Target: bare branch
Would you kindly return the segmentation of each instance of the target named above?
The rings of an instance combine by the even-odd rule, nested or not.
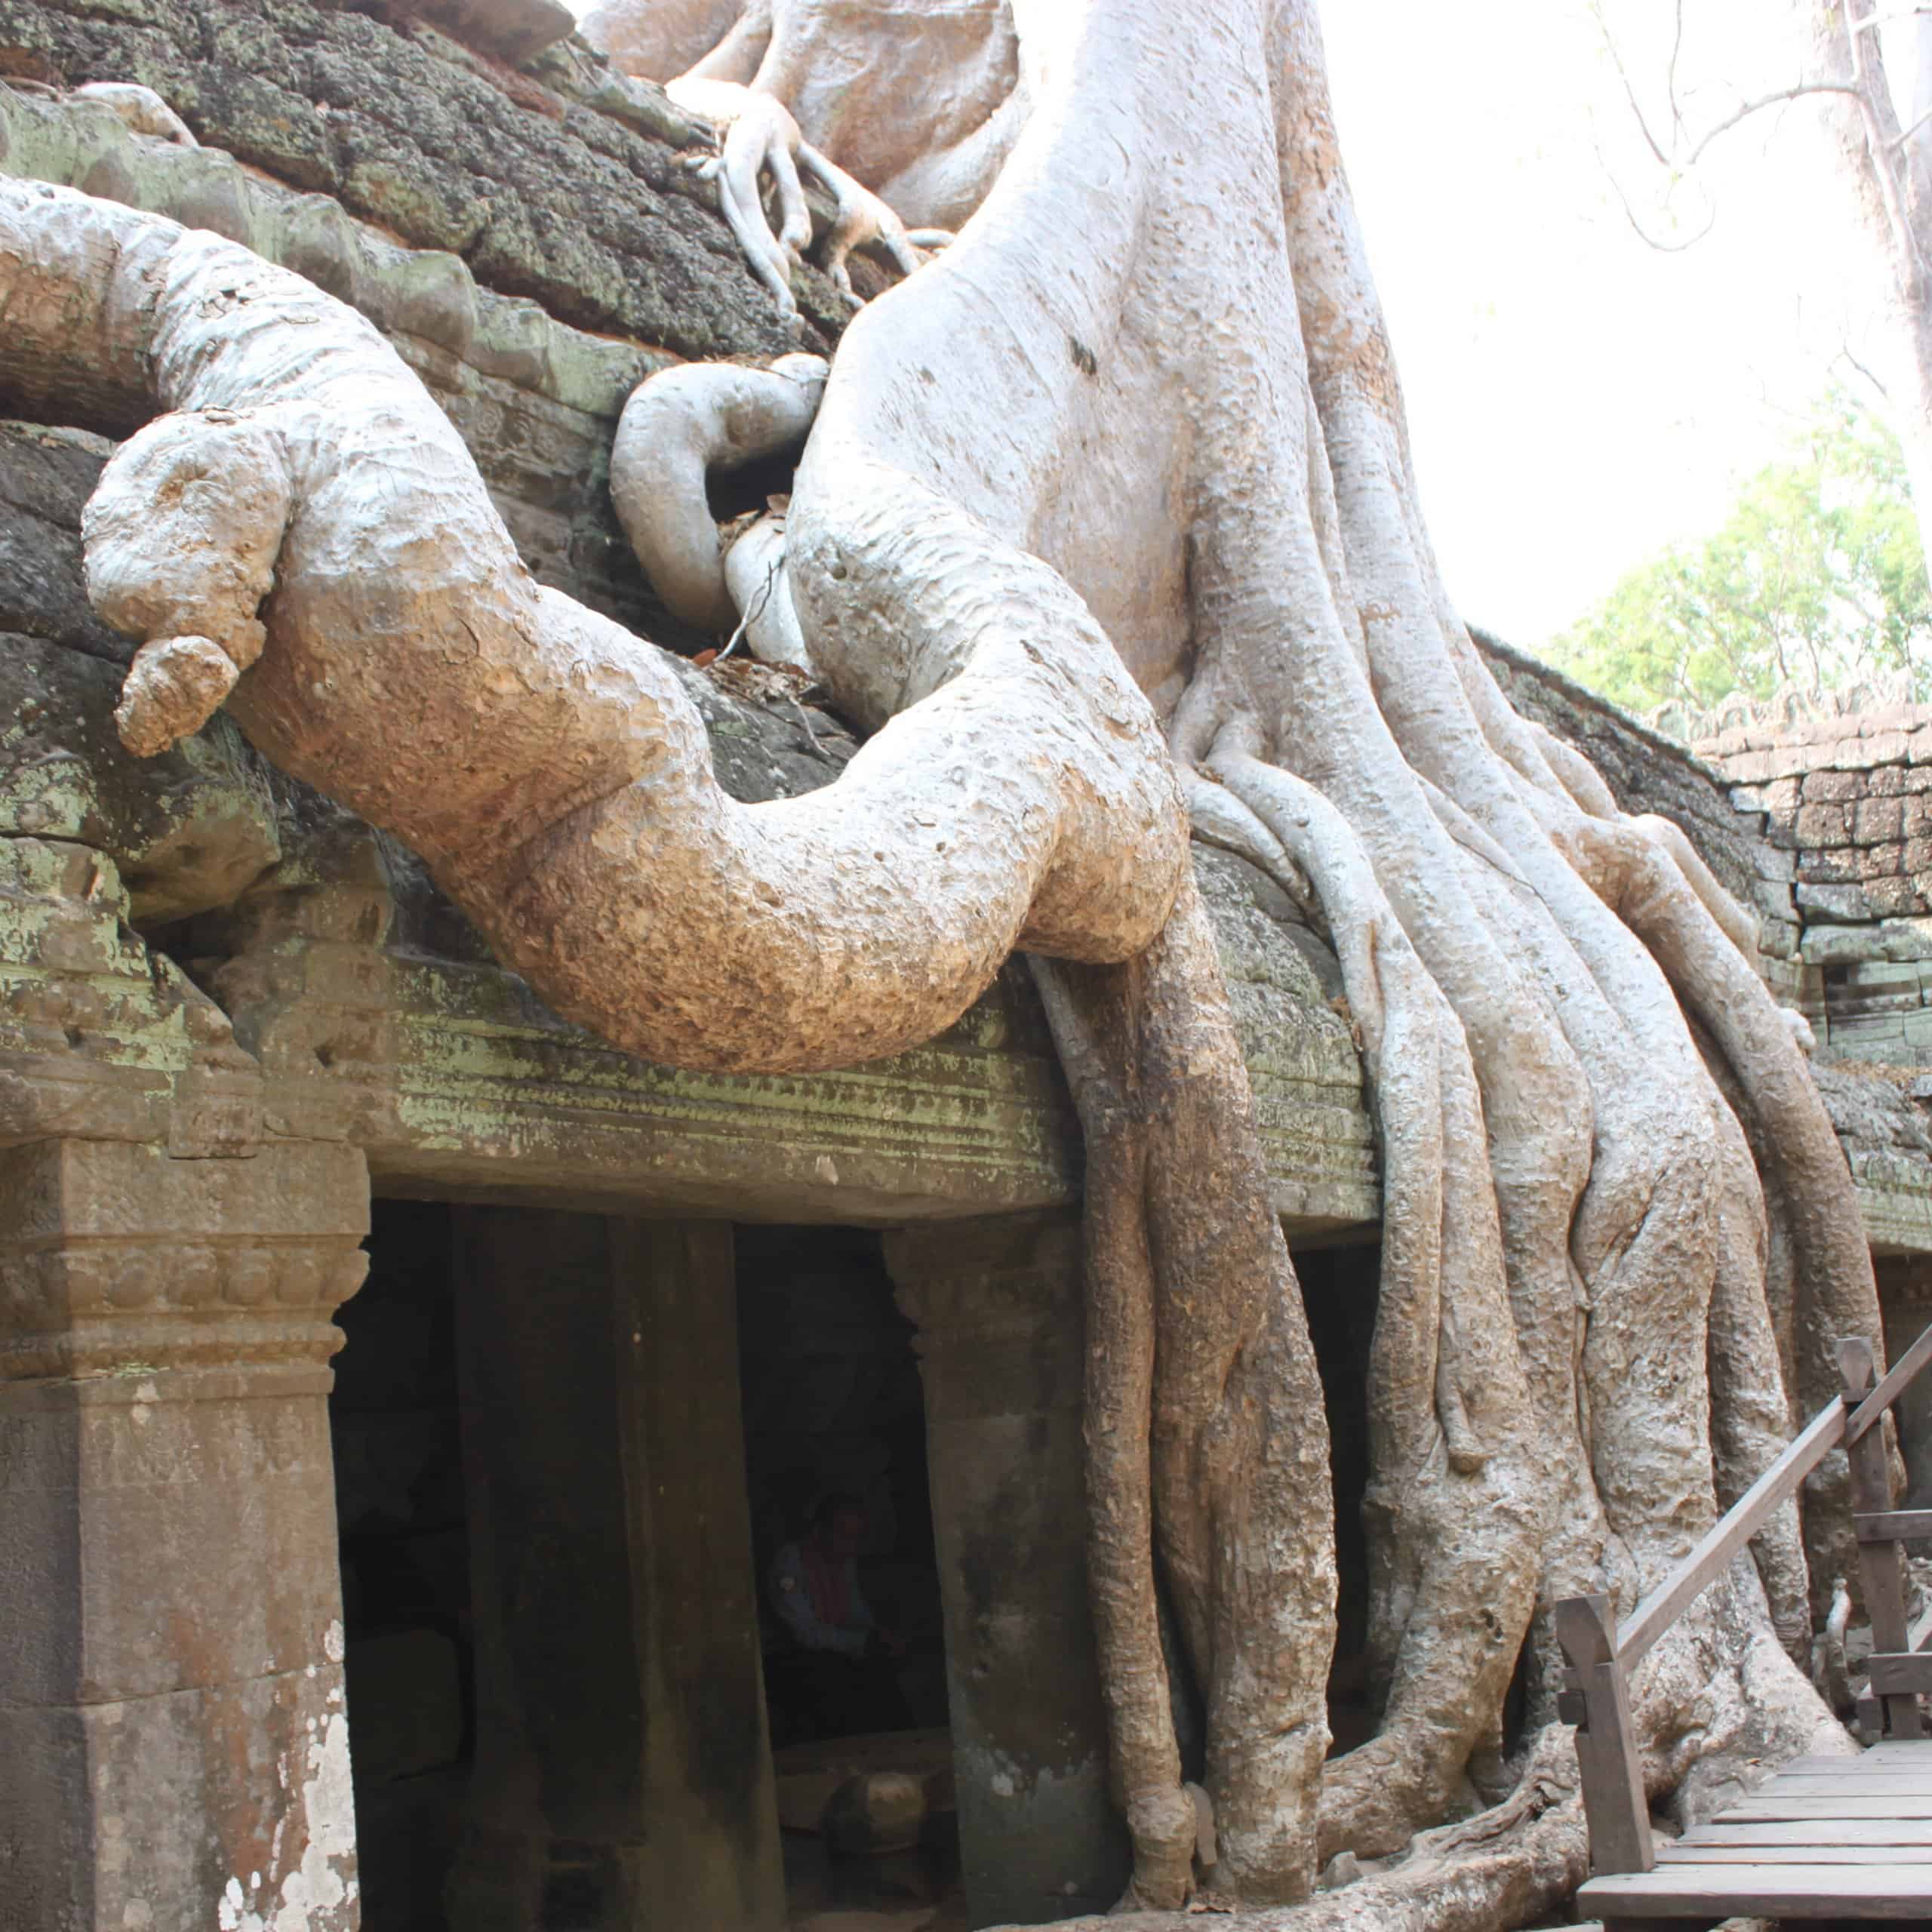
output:
[[[1676,79],[1684,35],[1684,14],[1683,0],[1676,0],[1672,46],[1666,72],[1666,91],[1671,112],[1673,132],[1673,148],[1684,134],[1684,124],[1677,94]]]
[[[1695,143],[1681,165],[1693,167],[1715,140],[1764,109],[1809,96],[1835,95],[1849,96],[1862,103],[1864,93],[1859,87],[1845,83],[1805,82],[1757,97],[1743,104],[1729,116],[1712,128]]]
[[[1647,230],[1638,217],[1620,181],[1611,168],[1592,131],[1592,148],[1598,164],[1612,188],[1628,223],[1639,239],[1654,251],[1665,254],[1682,252],[1700,242],[1715,225],[1715,211],[1713,208],[1704,225],[1696,234],[1674,242],[1660,238]]]
[[[1610,57],[1632,115],[1645,142],[1659,165],[1669,169],[1673,163],[1652,131],[1600,4],[1595,4],[1592,8],[1605,50]],[[1677,111],[1673,97],[1672,113],[1675,120]]]

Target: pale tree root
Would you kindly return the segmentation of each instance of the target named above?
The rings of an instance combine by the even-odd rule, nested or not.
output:
[[[530,580],[449,421],[369,325],[306,282],[217,238],[69,191],[0,182],[0,318],[8,374],[23,396],[174,411],[128,441],[106,468],[86,518],[90,583],[105,612],[145,642],[205,637],[238,666],[260,646],[254,604],[273,560],[263,649],[229,694],[236,718],[264,753],[421,853],[443,886],[558,1008],[626,1049],[688,1067],[844,1066],[931,1038],[970,1005],[1017,944],[1094,961],[1132,957],[1163,924],[1187,865],[1183,809],[1151,711],[1064,582],[894,475],[854,475],[851,525],[817,527],[863,566],[871,531],[904,539],[878,559],[878,601],[904,651],[920,632],[920,571],[995,584],[966,634],[946,637],[933,697],[873,736],[836,785],[793,801],[741,806],[717,786],[702,725],[669,662],[607,620]]]
[[[1284,1242],[1271,1208],[1247,1083],[1206,915],[1190,882],[1161,937],[1141,959],[1115,968],[1035,964],[1086,1137],[1090,1575],[1118,1795],[1134,1843],[1134,1877],[1121,1909],[1146,1909],[1183,1903],[1191,1889],[1197,1815],[1183,1787],[1154,1586],[1155,1552],[1207,1708],[1208,1784],[1219,1853],[1211,1884],[1247,1903],[1305,1897],[1312,1885],[1315,1795],[1327,1740],[1324,1684],[1334,1635],[1334,1572],[1321,1389]]]
[[[829,365],[820,356],[799,354],[780,358],[768,371],[717,363],[681,365],[648,377],[631,395],[620,419],[611,456],[611,490],[618,517],[654,590],[674,616],[703,630],[720,635],[731,630],[742,607],[729,582],[728,559],[706,500],[706,478],[802,445],[817,410]]]
[[[1371,1557],[1371,1661],[1383,1714],[1377,1737],[1327,1767],[1321,1799],[1320,1857],[1347,1847],[1366,1857],[1392,1851],[1457,1804],[1472,1754],[1491,1742],[1534,1607],[1552,1500],[1527,1386],[1513,1342],[1500,1223],[1479,1095],[1463,1029],[1401,928],[1359,841],[1334,805],[1290,774],[1231,750],[1217,752],[1211,772],[1226,790],[1197,783],[1189,795],[1194,816],[1278,878],[1297,870],[1311,881],[1335,937],[1349,1004],[1369,1064],[1383,1158],[1385,1237],[1369,1380],[1372,1484],[1364,1512]]]

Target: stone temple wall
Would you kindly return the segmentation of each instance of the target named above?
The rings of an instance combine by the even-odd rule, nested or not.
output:
[[[1807,971],[1807,1005],[1824,1051],[1832,1058],[1932,1066],[1932,706],[1909,703],[1900,680],[1809,700],[1786,696],[1757,705],[1734,704],[1719,715],[1689,720],[1694,752],[1724,780],[1730,801],[1740,813],[1761,818],[1767,844],[1789,855],[1797,958]]]

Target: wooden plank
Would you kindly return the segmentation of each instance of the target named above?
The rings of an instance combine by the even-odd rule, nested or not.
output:
[[[1791,1759],[1779,1767],[1780,1772],[1807,1773],[1838,1770],[1857,1766],[1869,1769],[1877,1764],[1921,1763],[1932,1766],[1932,1743],[1924,1740],[1886,1740],[1860,1752],[1831,1756],[1807,1755]]]
[[[1932,1865],[1932,1846],[1864,1845],[1801,1844],[1787,1845],[1660,1845],[1657,1848],[1659,1863],[1720,1864],[1743,1863],[1821,1865]]]
[[[1908,1697],[1932,1692],[1932,1653],[1909,1651],[1900,1652],[1873,1652],[1869,1660],[1872,1690],[1882,1697]]]
[[[1932,1847],[1932,1819],[1836,1820],[1736,1822],[1722,1818],[1694,1828],[1677,1844],[1734,1846],[1795,1844],[1823,1840],[1851,1845]]]
[[[1632,1669],[1697,1597],[1730,1562],[1844,1435],[1847,1412],[1841,1400],[1821,1411],[1655,1591],[1643,1600],[1617,1632],[1616,1659],[1626,1672]]]
[[[1799,1795],[1788,1798],[1768,1792],[1754,1794],[1727,1807],[1722,1815],[1724,1822],[1768,1819],[1805,1820],[1911,1818],[1932,1817],[1932,1797],[1917,1794],[1872,1795],[1836,1797]]]
[[[1857,1405],[1847,1420],[1845,1439],[1848,1445],[1859,1441],[1879,1420],[1915,1376],[1932,1362],[1932,1325],[1928,1325],[1870,1393]]]
[[[1859,1541],[1920,1540],[1932,1538],[1932,1509],[1890,1509],[1879,1512],[1856,1512],[1854,1518],[1856,1533]]]
[[[1912,1651],[1906,1618],[1904,1554],[1896,1542],[1859,1543],[1859,1563],[1875,1651],[1896,1654]],[[1854,1509],[1865,1515],[1890,1511],[1891,1506],[1890,1475],[1883,1431],[1873,1429],[1847,1445]],[[1923,1727],[1913,1684],[1890,1690],[1875,1678],[1871,1690],[1881,1698],[1887,1734],[1906,1739],[1922,1736]],[[1838,1352],[1846,1404],[1856,1403],[1875,1383],[1875,1359],[1870,1345],[1860,1337],[1841,1339]],[[1932,1328],[1929,1328],[1900,1361],[1903,1368],[1923,1345],[1932,1360]]]
[[[1590,1880],[1577,1895],[1580,1916],[1635,1915],[1810,1917],[1838,1916],[1922,1921],[1932,1909],[1932,1867],[1921,1866],[1699,1866],[1675,1864],[1646,1872],[1610,1875]]]
[[[1836,1777],[1809,1774],[1780,1774],[1755,1789],[1758,1793],[1776,1792],[1782,1795],[1850,1795],[1887,1792],[1918,1794],[1932,1792],[1932,1771],[1915,1766],[1894,1770],[1880,1766],[1868,1771],[1850,1770]],[[1921,1660],[1932,1666],[1932,1656]]]

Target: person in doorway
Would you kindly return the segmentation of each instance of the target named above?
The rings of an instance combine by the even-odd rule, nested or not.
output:
[[[879,1624],[860,1589],[857,1560],[869,1526],[864,1505],[857,1497],[841,1491],[823,1497],[815,1508],[805,1535],[777,1551],[771,1571],[771,1595],[774,1611],[796,1645],[799,1693],[819,1737],[830,1737],[908,1728],[912,1720],[895,1668],[908,1647],[900,1634]]]

